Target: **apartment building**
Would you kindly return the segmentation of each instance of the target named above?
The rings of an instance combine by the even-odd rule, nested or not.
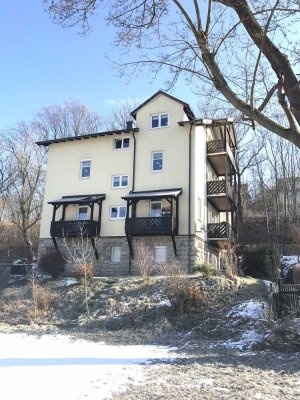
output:
[[[126,129],[38,142],[37,144],[49,148],[48,165],[40,237],[39,256],[49,249],[58,248],[63,251],[63,241],[83,235],[93,248],[93,261],[98,276],[135,274],[138,270],[137,248],[143,243],[158,263],[178,259],[188,273],[198,264],[207,261],[219,266],[222,243],[235,241],[234,221],[236,208],[235,194],[236,182],[236,163],[235,159],[236,139],[233,123],[226,119],[218,120],[197,119],[188,104],[160,90],[131,113],[135,123],[127,123]]]

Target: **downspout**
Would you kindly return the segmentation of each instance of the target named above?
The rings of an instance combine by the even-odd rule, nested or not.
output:
[[[188,220],[188,272],[190,272],[191,266],[191,216],[191,161],[192,163],[191,156],[191,152],[192,144],[191,146],[192,137],[191,133],[193,125],[194,125],[194,121],[190,121],[189,140],[189,147],[188,154],[189,158],[188,173]]]
[[[132,130],[133,138],[133,161],[132,178],[132,187],[131,192],[133,192],[135,188],[135,175],[136,157],[136,139],[134,130]],[[131,254],[129,257],[128,271],[128,275],[131,275]],[[132,207],[136,206],[134,205],[130,206]]]
[[[133,149],[133,164],[132,181],[132,192],[134,191],[135,187],[135,172],[136,156],[136,140],[135,133],[136,132],[132,131],[133,135],[134,148]]]

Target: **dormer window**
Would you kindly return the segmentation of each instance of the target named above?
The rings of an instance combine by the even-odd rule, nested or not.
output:
[[[157,128],[166,127],[169,125],[169,115],[165,113],[164,114],[160,114],[152,115],[151,118],[151,128],[153,129]]]

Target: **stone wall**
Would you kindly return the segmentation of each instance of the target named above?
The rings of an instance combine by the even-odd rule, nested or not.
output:
[[[140,270],[137,260],[136,253],[134,261],[130,257],[129,248],[126,237],[102,237],[96,240],[96,246],[100,260],[96,260],[91,244],[89,241],[91,259],[89,260],[94,264],[96,271],[96,276],[113,276],[140,275]],[[209,256],[213,254],[218,260],[218,254],[217,250],[209,246],[200,238],[196,236],[191,236],[190,240],[185,236],[176,236],[177,259],[186,273],[193,273],[194,267],[208,260]],[[147,250],[147,257],[154,257],[154,250],[155,246],[166,246],[167,258],[167,263],[171,263],[176,260],[172,240],[170,236],[147,236],[145,237],[133,237],[132,242],[133,250],[135,254],[140,243],[144,243]],[[39,250],[39,258],[48,251],[55,249],[52,239],[40,239]],[[121,257],[119,262],[111,261],[111,247],[121,247]],[[66,258],[70,260],[70,255],[66,249],[66,246],[62,240],[57,239],[57,243],[59,248]],[[65,274],[72,275],[72,263],[67,263]],[[66,242],[70,252],[76,241],[69,239]]]

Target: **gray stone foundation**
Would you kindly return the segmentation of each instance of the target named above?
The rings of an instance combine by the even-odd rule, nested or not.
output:
[[[90,260],[95,265],[95,272],[96,276],[115,276],[140,275],[140,269],[138,264],[136,254],[134,261],[130,257],[129,248],[126,237],[102,237],[96,240],[96,246],[100,260],[96,260],[92,246],[89,241],[85,248],[89,254]],[[186,273],[193,273],[194,267],[207,261],[218,267],[219,265],[219,254],[216,248],[211,247],[200,238],[194,235],[190,239],[186,236],[179,236],[175,237],[177,250],[177,259]],[[146,256],[153,259],[155,246],[166,246],[167,263],[172,263],[176,259],[172,241],[170,236],[147,236],[145,237],[133,237],[132,242],[133,250],[135,254],[140,243],[144,243],[146,250]],[[68,261],[66,268],[65,275],[72,275],[72,256],[73,248],[77,246],[80,247],[76,240],[67,239],[65,243],[61,240],[57,238],[57,243],[60,250]],[[55,249],[52,239],[40,239],[39,246],[39,258],[48,251]],[[116,247],[120,248],[120,261],[111,261],[111,252],[112,247]]]

